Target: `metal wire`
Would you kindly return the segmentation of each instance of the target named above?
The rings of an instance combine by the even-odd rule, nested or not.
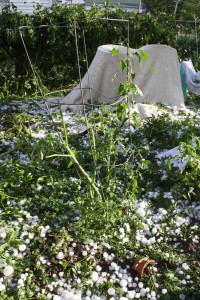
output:
[[[23,37],[22,31],[30,29],[43,28],[54,27],[65,28],[69,26],[74,27],[75,41],[77,60],[79,76],[80,84],[80,88],[74,88],[81,90],[81,94],[82,104],[75,104],[75,105],[83,107],[83,111],[86,124],[87,128],[89,128],[89,124],[86,111],[86,106],[92,107],[92,111],[94,107],[101,107],[103,106],[108,107],[112,107],[125,100],[129,101],[128,102],[129,128],[131,126],[131,122],[130,117],[131,114],[130,101],[129,97],[123,97],[119,96],[109,97],[92,88],[90,85],[90,78],[88,70],[89,68],[86,43],[84,29],[86,28],[81,28],[83,37],[84,45],[84,52],[87,66],[88,84],[88,88],[83,88],[81,84],[81,77],[78,42],[77,31],[78,29],[76,23],[77,21],[87,19],[85,18],[79,18],[72,23],[71,21],[68,21],[52,25],[48,25],[30,26],[23,26],[19,27],[20,34],[25,50],[29,62],[38,88],[41,94],[43,100],[51,118],[55,126],[59,126],[57,125],[52,117],[49,109],[48,104],[59,105],[60,107],[66,104],[61,102],[57,103],[53,102],[50,100],[44,97],[53,93],[44,94],[40,86],[40,81],[35,71],[34,67],[32,63],[26,46]],[[125,19],[101,18],[91,18],[95,20],[97,19],[103,21],[107,21],[122,22],[127,23],[127,58],[129,54],[129,46],[130,38],[129,34],[130,30],[130,21]],[[113,102],[108,104],[97,104],[93,103],[91,91],[94,91],[108,100],[117,100]],[[134,149],[132,142],[132,138],[131,131],[129,131],[130,135],[131,146],[129,150],[130,154],[127,158],[125,162],[120,164],[111,165],[111,168],[122,167],[133,157],[132,153]],[[89,89],[91,103],[85,103],[83,93],[83,89]],[[97,170],[96,159],[95,161],[94,151],[90,135],[88,130],[88,135],[90,146],[91,151],[93,158],[93,162]],[[128,60],[127,59],[128,64],[127,69],[127,79],[128,81],[130,69]],[[102,185],[100,184],[102,195],[104,199],[105,197],[103,191]],[[59,133],[59,138],[63,141],[63,137]],[[73,103],[68,103],[67,102],[67,106],[74,105]],[[106,167],[106,165],[101,164],[100,167]],[[99,182],[100,182],[99,174],[97,174]],[[80,178],[79,171],[78,173]],[[62,90],[60,91],[66,91]]]
[[[43,28],[52,27],[65,27],[66,29],[66,24],[71,25],[72,29],[73,28],[73,24],[71,20],[68,20],[68,21],[56,23],[57,24],[47,24],[35,26],[21,26],[17,29],[19,29],[19,31],[29,29]],[[97,18],[93,17],[95,18],[90,18],[90,20],[98,20],[113,21],[127,23],[130,21],[126,19],[104,18]],[[84,18],[79,18],[75,19],[76,23],[78,21],[87,20],[87,18],[83,17]],[[94,28],[96,28],[95,26]],[[82,27],[81,29],[83,29]]]
[[[198,51],[199,53],[198,48],[198,35],[197,20],[200,18],[198,17],[196,18],[195,19],[195,33],[196,45],[197,55],[196,53],[197,57],[197,62],[198,60]]]

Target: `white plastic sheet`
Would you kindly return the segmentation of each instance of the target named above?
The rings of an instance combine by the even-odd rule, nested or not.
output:
[[[192,60],[188,60],[190,61],[184,61],[182,62],[182,66],[184,70],[186,79],[186,84],[188,91],[189,91],[194,94],[199,95],[200,95],[200,72],[196,72],[193,65]]]
[[[62,101],[67,105],[62,108],[70,107],[74,110],[78,111],[83,109],[83,104],[90,102],[107,103],[112,103],[119,100],[118,89],[120,82],[127,82],[127,70],[122,71],[119,65],[121,60],[127,60],[127,51],[131,55],[130,62],[129,62],[132,68],[132,72],[135,74],[134,83],[139,87],[143,94],[142,96],[132,94],[132,99],[139,103],[160,103],[173,106],[182,107],[184,106],[184,98],[181,83],[180,70],[178,58],[176,50],[165,45],[147,45],[137,50],[117,45],[103,45],[98,48],[96,54],[88,70],[78,86],[67,95]],[[134,53],[140,53],[140,49],[149,55],[148,60],[142,59],[142,66],[139,62],[139,58]],[[112,56],[112,49],[114,48],[119,50],[119,55]]]

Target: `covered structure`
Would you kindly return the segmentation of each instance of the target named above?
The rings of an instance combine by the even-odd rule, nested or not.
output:
[[[135,76],[133,81],[139,88],[142,92],[142,95],[137,95],[133,93],[129,98],[139,103],[160,103],[172,106],[184,107],[184,96],[182,88],[180,70],[180,65],[178,59],[177,51],[175,49],[165,45],[154,45],[147,45],[137,50],[117,45],[103,45],[98,48],[95,56],[87,72],[77,87],[68,94],[61,102],[65,104],[62,109],[71,108],[79,112],[85,104],[98,102],[99,103],[113,103],[119,100],[119,95],[118,90],[120,82],[127,83],[127,72],[126,68],[123,72],[120,68],[120,60],[128,60],[128,67]],[[119,50],[119,54],[115,56],[112,56],[112,49],[114,48]],[[146,60],[140,55],[141,51],[144,53],[148,54],[148,60]],[[141,59],[137,58],[141,56]]]

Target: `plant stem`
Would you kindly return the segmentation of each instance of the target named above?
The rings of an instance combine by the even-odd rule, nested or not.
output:
[[[70,148],[68,144],[66,142],[65,147],[66,149],[69,154],[71,159],[76,166],[79,170],[84,176],[90,185],[97,194],[100,199],[101,201],[102,199],[102,198],[98,188],[90,177],[87,173],[82,167],[76,158],[73,152]]]

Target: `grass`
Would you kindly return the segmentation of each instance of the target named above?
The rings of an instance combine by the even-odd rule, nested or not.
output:
[[[85,117],[68,111],[61,114],[57,107],[51,107],[47,110],[38,106],[35,102],[29,102],[28,106],[2,105],[0,109],[1,122],[0,129],[0,290],[1,300],[28,300],[37,299],[68,300],[72,299],[95,300],[157,299],[164,300],[200,300],[200,251],[199,231],[200,209],[199,199],[200,193],[200,113],[198,99],[187,100],[188,111],[184,112],[168,107],[162,107],[164,114],[139,121],[136,116],[130,129],[126,121],[126,115],[119,114],[121,107],[110,109],[102,108],[87,112],[88,129],[86,129]],[[156,263],[147,267],[141,276],[132,267],[136,260],[142,258],[154,259]]]

